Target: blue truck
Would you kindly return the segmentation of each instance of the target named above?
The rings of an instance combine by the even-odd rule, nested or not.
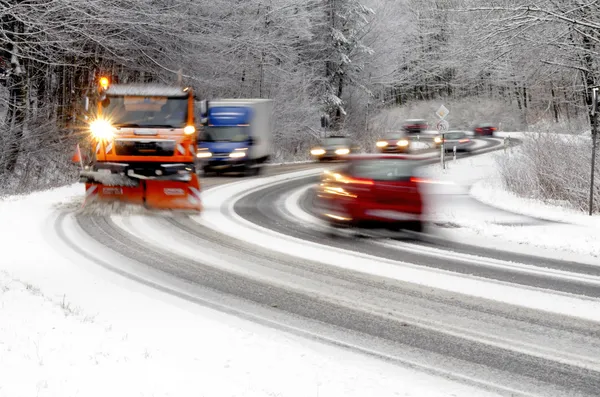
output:
[[[206,111],[204,125],[198,137],[198,144],[197,159],[199,163],[199,167],[204,173],[241,172],[245,175],[258,175],[264,163],[269,160],[272,148],[272,99],[219,99],[205,102]]]

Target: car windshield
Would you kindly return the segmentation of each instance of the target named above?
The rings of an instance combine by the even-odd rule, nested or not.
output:
[[[353,177],[369,179],[377,181],[396,181],[405,180],[413,176],[416,170],[417,165],[416,161],[401,159],[371,159],[367,160],[355,160],[349,167],[348,173]]]
[[[202,140],[206,142],[226,141],[235,142],[242,142],[248,140],[249,137],[248,128],[247,126],[209,126],[204,128],[203,136]]]
[[[345,138],[327,138],[322,140],[321,144],[324,146],[348,146],[351,144],[350,143],[349,139]]]
[[[188,115],[188,105],[187,98],[175,97],[154,97],[132,96],[109,96],[102,102],[102,113],[115,127],[161,127],[182,128],[186,126]]]

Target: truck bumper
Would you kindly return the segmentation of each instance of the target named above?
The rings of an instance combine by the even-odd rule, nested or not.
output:
[[[245,168],[251,161],[247,158],[228,158],[224,159],[213,159],[199,160],[198,168],[201,168],[205,170],[228,170]]]

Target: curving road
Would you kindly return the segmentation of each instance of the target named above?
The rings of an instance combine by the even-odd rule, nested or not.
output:
[[[56,233],[74,250],[112,271],[191,301],[223,310],[276,328],[379,357],[385,360],[465,382],[500,395],[521,396],[600,396],[600,323],[564,313],[544,311],[526,302],[491,299],[463,292],[459,286],[437,287],[404,279],[402,274],[429,274],[433,280],[462,280],[470,285],[481,282],[525,294],[553,294],[557,300],[593,305],[600,303],[600,267],[579,263],[565,262],[453,243],[435,235],[435,228],[424,238],[354,238],[344,233],[334,236],[311,214],[312,186],[317,176],[306,174],[250,189],[241,178],[209,178],[202,182],[208,194],[228,186],[240,186],[235,194],[223,200],[215,192],[214,205],[204,217],[116,214],[105,215],[88,211],[62,212],[55,225]],[[268,176],[313,169],[322,165],[305,164],[269,167]],[[476,154],[498,149],[501,140],[481,140]],[[86,249],[75,234],[67,232],[72,225],[77,226],[86,238]],[[293,251],[292,244],[305,244],[305,252]],[[255,242],[238,237],[253,233],[258,236]]]

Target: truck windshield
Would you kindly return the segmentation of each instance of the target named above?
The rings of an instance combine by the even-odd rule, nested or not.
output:
[[[224,141],[241,142],[248,140],[249,137],[248,128],[247,126],[209,126],[204,128],[204,132],[202,140],[208,142]]]
[[[153,97],[131,96],[110,96],[102,103],[102,113],[115,127],[150,127],[183,128],[187,124],[188,110],[188,102],[187,98],[173,97]]]

